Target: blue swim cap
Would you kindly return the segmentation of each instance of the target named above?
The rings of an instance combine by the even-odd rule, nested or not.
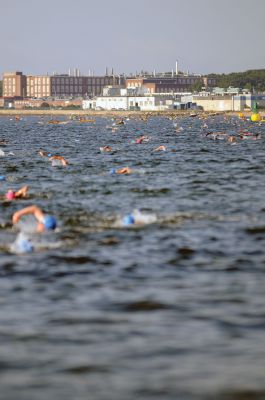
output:
[[[134,219],[133,215],[129,214],[131,215],[126,215],[123,219],[123,225],[131,225],[135,223],[135,219]]]
[[[0,181],[5,181],[6,179],[6,177],[1,175],[0,177]]]
[[[43,223],[46,230],[52,230],[56,228],[56,221],[55,217],[54,217],[50,215],[45,215],[42,222]]]
[[[116,173],[116,169],[112,168],[114,169],[111,169],[109,173],[111,174],[115,174]]]
[[[22,252],[32,252],[34,249],[33,244],[32,246],[32,242],[31,244],[30,241],[26,239],[21,239],[23,240],[20,240],[18,244],[19,246],[19,250]]]

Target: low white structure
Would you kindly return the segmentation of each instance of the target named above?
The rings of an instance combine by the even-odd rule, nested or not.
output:
[[[265,95],[254,95],[250,94],[242,95],[232,95],[226,94],[224,95],[213,95],[193,96],[193,100],[197,105],[202,107],[206,111],[243,111],[246,109],[250,109],[254,106],[254,102],[263,107],[265,107]]]
[[[218,95],[220,96],[215,96],[211,95],[213,96],[193,96],[193,102],[195,102],[198,106],[202,107],[204,111],[232,111],[233,109],[233,96],[225,95],[227,96]]]
[[[254,107],[254,103],[263,108],[265,107],[265,94],[245,94],[247,95],[242,95],[234,96],[234,110],[237,111],[244,111],[244,109],[251,109]]]
[[[129,107],[129,109],[135,109],[139,108],[142,111],[159,111],[166,110],[172,108],[174,103],[174,99],[172,95],[147,95],[143,96],[132,96],[128,97]]]
[[[126,95],[128,96],[102,96],[98,97],[94,100],[83,100],[83,109],[87,109],[112,110],[130,110],[153,111],[171,109],[173,108],[174,100],[173,95],[152,95],[132,96]]]
[[[85,109],[96,109],[96,99],[90,99],[88,100],[83,100],[82,104],[82,108]]]
[[[127,110],[128,108],[128,97],[124,96],[103,96],[101,97],[97,97],[96,102],[96,108],[107,110]]]

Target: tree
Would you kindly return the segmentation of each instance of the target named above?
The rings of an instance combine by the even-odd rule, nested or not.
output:
[[[191,91],[194,92],[199,92],[203,89],[202,88],[203,85],[201,81],[197,80],[191,87]]]
[[[251,93],[252,89],[252,85],[250,83],[246,83],[244,87],[246,89],[250,91]]]
[[[39,106],[42,108],[50,108],[50,107],[49,103],[45,102],[44,102]]]

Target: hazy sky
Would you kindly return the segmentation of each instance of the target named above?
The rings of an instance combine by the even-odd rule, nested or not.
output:
[[[177,59],[180,70],[195,73],[226,72],[244,71],[248,69],[265,68],[265,51],[264,47],[265,29],[265,0],[97,0],[0,0],[0,13],[1,17],[0,28],[0,72],[18,70],[28,74],[65,73],[70,68],[78,67],[83,75],[87,75],[90,70],[97,74],[104,75],[106,66],[113,68],[115,73],[127,73],[144,70],[169,71],[174,68]]]

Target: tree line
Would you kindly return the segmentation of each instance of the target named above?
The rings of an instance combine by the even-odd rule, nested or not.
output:
[[[251,91],[260,92],[265,92],[265,69],[260,69],[258,70],[248,70],[244,72],[237,72],[226,74],[218,74],[210,73],[207,77],[216,79],[216,86],[218,87],[227,88],[231,86],[236,87],[247,89]]]

